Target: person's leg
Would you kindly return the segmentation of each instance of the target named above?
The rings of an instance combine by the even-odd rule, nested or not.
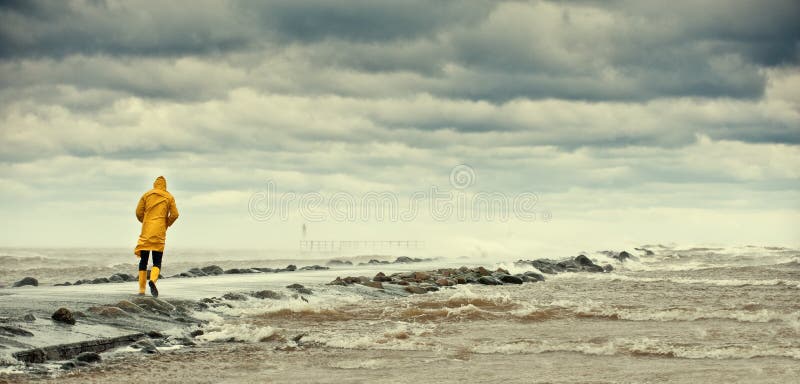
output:
[[[152,251],[153,261],[153,265],[150,276],[150,281],[157,282],[161,268],[161,264],[162,260],[163,252],[156,251]]]
[[[163,252],[156,251],[152,251],[153,259],[153,266],[151,270],[149,286],[150,286],[151,293],[154,297],[158,297],[158,290],[155,283],[157,282],[160,273],[162,256],[163,256]]]
[[[147,267],[150,251],[144,250],[140,250],[140,257],[138,271],[139,294],[144,296],[145,291]]]

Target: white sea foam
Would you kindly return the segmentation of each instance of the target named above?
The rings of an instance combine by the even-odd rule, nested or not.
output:
[[[556,275],[551,278],[556,279],[572,279],[576,278],[597,280],[612,281],[649,282],[669,282],[677,284],[694,284],[730,287],[753,286],[784,286],[796,288],[800,288],[800,281],[793,280],[771,279],[694,279],[678,277],[663,278],[635,277],[615,273],[601,274],[582,274],[578,276],[567,274]]]
[[[618,338],[607,342],[597,343],[574,341],[520,340],[511,343],[478,345],[472,348],[472,352],[480,354],[536,354],[552,352],[574,352],[589,355],[648,355],[692,359],[746,359],[760,357],[786,357],[800,360],[800,348],[789,346],[746,345],[725,346],[711,345],[678,345],[650,338],[631,339],[625,338]]]
[[[261,327],[250,324],[242,324],[218,323],[218,324],[207,326],[204,331],[205,333],[197,337],[199,340],[207,342],[218,341],[229,341],[258,342],[275,335],[275,329],[269,326],[265,326]]]

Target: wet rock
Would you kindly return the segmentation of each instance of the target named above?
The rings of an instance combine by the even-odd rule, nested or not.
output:
[[[209,265],[211,266],[207,266],[200,269],[204,274],[209,275],[220,275],[224,273],[224,270],[220,267],[216,265]]]
[[[118,302],[116,306],[129,313],[140,313],[144,311],[142,308],[135,304],[131,302],[126,300],[121,300],[123,301]]]
[[[305,294],[310,295],[314,293],[311,289],[307,288],[300,284],[295,283],[290,285],[286,286],[286,288],[293,290],[301,294]]]
[[[254,269],[264,273],[270,273],[275,272],[275,269],[271,268],[254,268]]]
[[[622,262],[630,259],[635,261],[636,257],[626,251],[623,251],[618,254],[611,257],[621,262]],[[647,251],[651,253],[650,254],[651,256],[653,252]]]
[[[199,268],[193,268],[188,271],[184,273],[180,274],[183,276],[185,274],[189,277],[198,277],[207,276],[208,274],[203,271]]]
[[[297,269],[298,268],[294,265],[289,265],[283,270],[288,271],[296,271]]]
[[[327,265],[332,266],[352,266],[352,262],[347,260],[335,260],[335,259],[327,262]]]
[[[102,277],[98,277],[100,278],[96,278],[91,281],[91,284],[101,284],[108,283],[110,282],[108,278]]]
[[[414,262],[414,259],[411,258],[406,256],[400,256],[395,259],[394,263],[410,263]]]
[[[532,271],[528,271],[523,274],[524,276],[528,277],[529,281],[534,282],[540,281],[544,281],[545,277],[541,274]]]
[[[24,336],[29,337],[34,335],[34,334],[26,330],[17,327],[0,325],[0,335],[9,336]]]
[[[390,264],[390,262],[388,261],[374,259],[370,259],[366,264],[372,265],[381,264]]]
[[[430,274],[429,274],[425,272],[414,272],[414,274],[413,278],[418,281],[422,281],[427,280],[431,278]]]
[[[583,255],[578,255],[574,260],[580,267],[581,270],[589,272],[604,272],[604,268],[600,266],[593,263],[587,256]]]
[[[63,363],[60,368],[63,370],[71,370],[77,368],[78,365],[73,361],[68,361],[64,363]]]
[[[148,309],[153,310],[160,312],[170,312],[176,309],[174,306],[162,300],[157,299],[150,297],[138,297],[133,299],[133,303],[138,305],[144,309]]]
[[[196,337],[200,336],[204,334],[204,331],[200,329],[199,329],[192,331],[190,334],[191,337]]]
[[[234,268],[226,270],[222,273],[227,274],[246,274],[260,272],[255,270],[247,268]]]
[[[387,282],[392,281],[391,277],[386,276],[383,272],[379,272],[373,277],[373,281],[380,282]]]
[[[446,278],[441,278],[439,279],[438,279],[434,282],[439,286],[450,286],[455,285],[455,282],[453,280]]]
[[[161,332],[153,330],[150,331],[145,334],[150,338],[153,339],[163,339],[166,337]]]
[[[72,325],[76,324],[75,323],[75,319],[73,313],[69,309],[62,307],[55,311],[51,316],[54,321]]]
[[[349,284],[339,277],[335,277],[337,278],[335,279],[326,285],[334,285],[345,286]]]
[[[32,286],[38,286],[39,284],[38,280],[32,277],[26,277],[18,281],[13,284],[13,287]]]
[[[27,314],[22,317],[22,319],[23,321],[28,322],[34,322],[36,321],[36,317],[32,314]]]
[[[608,264],[607,264],[603,266],[604,273],[605,272],[610,272],[614,270],[614,268],[612,265]]]
[[[125,281],[123,278],[115,274],[108,278],[108,281],[114,283],[120,283]]]
[[[93,352],[84,352],[75,357],[76,362],[94,363],[98,363],[102,360],[101,356],[97,353]]]
[[[381,282],[373,281],[369,281],[360,283],[361,284],[368,287],[379,289],[383,289],[383,285]]]
[[[482,276],[477,279],[478,283],[486,285],[502,285],[503,283],[495,278],[491,276]]]
[[[305,266],[299,269],[302,270],[328,270],[329,268],[324,266],[316,265],[313,265],[309,266]]]
[[[425,288],[423,288],[418,286],[410,285],[404,288],[406,292],[408,292],[412,294],[424,294],[428,292]]]
[[[263,291],[259,291],[251,293],[250,295],[256,298],[261,299],[268,299],[279,300],[285,297],[281,294],[277,292],[270,290],[261,290]]]
[[[506,274],[501,274],[496,277],[496,278],[502,282],[504,283],[515,284],[521,284],[524,282],[522,278],[517,276]]]
[[[227,300],[234,301],[245,301],[248,299],[247,298],[244,294],[232,292],[230,292],[223,295],[223,298]]]
[[[147,339],[143,339],[131,345],[131,347],[135,349],[139,349],[142,353],[151,354],[157,354],[158,350],[155,344],[151,340]]]
[[[65,283],[59,283],[53,285],[55,286],[70,286],[73,284],[70,282],[63,282]]]
[[[88,311],[102,317],[113,318],[125,317],[130,316],[127,312],[118,307],[110,306],[99,306],[97,307],[92,307],[88,309]]]

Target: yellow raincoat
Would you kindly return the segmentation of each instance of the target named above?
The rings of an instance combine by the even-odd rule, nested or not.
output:
[[[139,257],[139,251],[144,250],[153,250],[163,252],[165,244],[167,228],[173,224],[179,215],[174,198],[166,189],[166,181],[163,176],[159,176],[155,181],[152,189],[145,193],[141,198],[136,209],[136,217],[143,225],[134,253]]]

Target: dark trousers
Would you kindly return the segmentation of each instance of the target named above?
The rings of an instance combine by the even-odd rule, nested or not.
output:
[[[141,250],[140,253],[139,271],[146,271],[149,259],[149,256],[152,252],[153,260],[153,266],[161,269],[161,264],[163,253],[158,251]]]

